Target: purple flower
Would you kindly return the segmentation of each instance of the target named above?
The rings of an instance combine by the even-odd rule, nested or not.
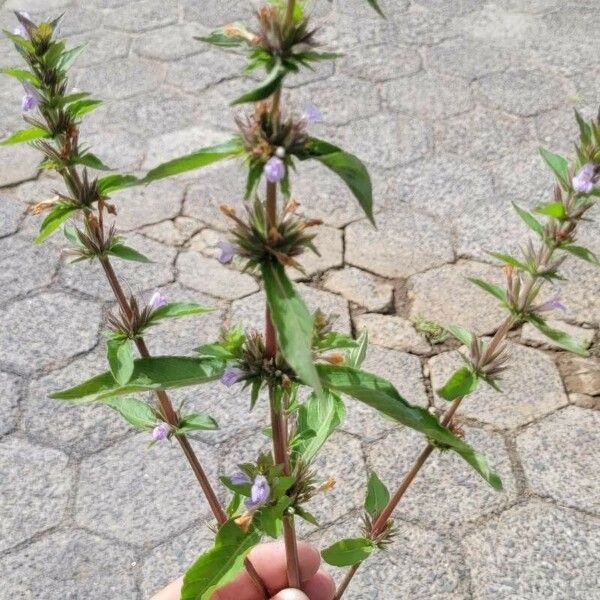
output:
[[[257,475],[251,488],[251,497],[245,500],[245,504],[246,508],[253,509],[265,503],[269,498],[271,491],[267,479],[261,475]]]
[[[170,427],[167,423],[163,422],[153,428],[152,433],[152,439],[156,442],[166,440],[170,431]]]
[[[13,32],[14,34],[23,38],[29,38],[27,30],[23,24],[19,22],[19,24],[14,28]],[[31,20],[31,17],[29,13],[22,11],[18,13],[21,17],[27,18],[25,19]]]
[[[149,302],[149,306],[154,309],[156,309],[169,303],[168,302],[165,296],[157,289],[153,294]]]
[[[308,124],[312,124],[321,123],[323,120],[322,114],[318,108],[312,103],[308,103],[304,108],[301,119]]]
[[[591,163],[587,163],[581,168],[572,180],[572,184],[575,191],[586,194],[591,192],[593,187],[593,179],[595,170],[595,166]]]
[[[26,81],[22,83],[26,93],[23,97],[22,102],[22,112],[28,112],[37,108],[41,102],[41,96],[37,89],[30,83],[30,82]]]
[[[252,483],[252,481],[248,475],[242,472],[238,472],[234,474],[230,477],[230,479],[231,483],[235,485],[241,485],[245,484]]]
[[[272,156],[266,164],[264,168],[264,172],[266,177],[269,182],[273,183],[277,183],[284,177],[285,173],[285,165],[281,159],[276,156]]]
[[[229,366],[226,367],[222,376],[220,380],[225,386],[230,387],[239,381],[244,375],[244,371],[236,367]]]
[[[550,311],[559,310],[565,312],[567,309],[566,305],[561,301],[560,292],[557,291],[552,298],[545,302],[540,305],[539,308],[540,311]]]
[[[236,254],[236,250],[234,246],[230,243],[226,241],[222,240],[215,245],[222,251],[218,259],[221,264],[227,264],[231,263]]]

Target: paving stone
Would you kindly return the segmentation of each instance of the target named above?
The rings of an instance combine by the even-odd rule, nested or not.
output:
[[[566,107],[540,115],[535,118],[535,127],[538,140],[542,146],[551,150],[564,156],[570,156],[573,151],[573,142],[579,138],[579,132],[577,124],[573,115],[573,111]],[[583,118],[590,119],[594,116],[596,111],[584,111]]]
[[[67,468],[67,457],[59,451],[37,446],[15,436],[11,436],[0,442],[0,474],[3,484],[3,492],[0,501],[0,550],[4,551],[25,541],[33,536],[59,524],[64,518],[73,474]]]
[[[196,252],[186,251],[179,255],[176,265],[179,275],[178,280],[184,285],[213,296],[230,300],[247,296],[258,290],[258,285],[253,277],[220,264],[216,260],[203,257]]]
[[[336,484],[332,491],[318,495],[306,505],[308,510],[315,515],[320,524],[325,525],[345,515],[354,509],[361,506],[364,500],[367,478],[367,474],[363,459],[361,446],[359,441],[341,432],[335,432],[326,443],[313,463],[319,479],[324,481],[330,478],[335,478]]]
[[[44,293],[37,296],[16,301],[5,308],[0,317],[0,361],[21,372],[31,372],[54,366],[64,361],[90,349],[96,344],[100,319],[100,309],[98,305],[89,301],[76,299],[63,293]]]
[[[449,22],[450,15],[442,11],[424,6],[414,5],[409,8],[406,12],[402,12],[396,17],[395,22],[398,31],[397,36],[399,43],[413,44],[421,46],[426,45],[435,45],[454,35],[454,28]],[[389,41],[389,36],[386,41]]]
[[[182,531],[198,518],[210,519],[210,513],[192,472],[177,444],[165,443],[148,449],[149,434],[140,434],[111,447],[81,462],[81,471],[76,502],[76,522],[94,532],[138,546],[152,546],[164,541]],[[207,445],[195,443],[195,448],[210,479],[215,477],[216,459]]]
[[[130,38],[122,32],[102,30],[98,32],[87,32],[83,35],[76,35],[69,38],[73,45],[87,44],[85,50],[78,58],[76,64],[78,68],[86,67],[90,67],[108,62],[114,59],[120,59],[126,57],[130,46]],[[95,89],[94,92],[99,95],[104,93],[101,89]]]
[[[600,396],[600,366],[595,358],[586,359],[568,354],[564,354],[559,357],[558,364],[566,389],[570,392]]]
[[[442,75],[433,75],[423,72],[408,78],[394,80],[383,83],[381,87],[384,106],[406,114],[415,114],[423,118],[436,119],[466,112],[472,108],[473,104],[469,88],[463,80]]]
[[[531,502],[522,506],[516,506],[465,539],[464,546],[471,572],[474,599],[504,598],[559,599],[587,600],[599,584],[597,571],[594,567],[600,550],[600,529],[596,520],[569,510],[538,502]]]
[[[497,329],[506,315],[506,311],[500,307],[497,299],[466,280],[471,277],[483,279],[504,287],[504,277],[500,268],[471,261],[460,261],[453,265],[446,265],[411,277],[408,281],[409,288],[408,297],[411,302],[410,319],[414,322],[420,317],[444,324],[455,324],[460,325],[478,334],[492,333]]]
[[[337,317],[333,325],[334,330],[346,333],[350,332],[350,326],[347,301],[337,295],[316,289],[304,284],[297,284],[296,288],[311,312],[319,309],[326,314],[333,315]],[[230,327],[237,323],[242,323],[246,329],[253,328],[260,330],[264,329],[264,313],[265,299],[263,291],[233,302],[229,322]]]
[[[166,26],[176,22],[178,13],[178,4],[176,0],[162,0],[160,3],[155,0],[146,0],[136,2],[134,11],[128,4],[122,7],[114,8],[105,14],[105,26],[124,31],[135,32],[144,31]]]
[[[385,378],[393,384],[399,392],[409,403],[427,407],[428,400],[423,381],[421,364],[418,358],[409,354],[385,348],[373,344],[368,348],[367,357],[360,368]],[[376,411],[360,402],[350,398],[345,398],[346,408],[346,418],[342,426],[343,430],[353,434],[368,442],[379,439],[388,432],[398,428],[397,424],[381,415]]]
[[[8,236],[16,232],[24,215],[26,207],[23,203],[19,202],[7,197],[2,197],[0,200],[0,237]]]
[[[350,53],[338,61],[338,69],[342,74],[374,82],[382,82],[392,79],[413,75],[421,69],[421,59],[419,53],[413,48],[406,46],[396,46],[389,48],[383,45],[375,45],[361,48],[360,53]]]
[[[367,330],[369,334],[369,338],[372,343],[396,350],[412,352],[420,354],[424,354],[430,352],[430,346],[424,337],[417,333],[410,321],[399,316],[383,315],[375,313],[367,313],[355,317],[355,326],[358,331]]]
[[[499,493],[492,488],[455,452],[436,452],[427,462],[404,497],[400,514],[402,519],[418,522],[432,529],[442,530],[474,521],[500,510],[509,505],[516,494],[509,458],[503,440],[499,435],[477,429],[466,428],[466,441],[485,456],[493,469],[497,471],[503,481],[504,491]],[[379,442],[368,451],[367,463],[392,490],[398,485],[426,444],[422,435],[406,428],[401,428]],[[438,498],[444,498],[444,502],[438,502]]]
[[[569,396],[569,401],[573,404],[582,408],[589,409],[600,410],[600,396],[593,397],[585,394],[571,393]]]
[[[600,499],[597,493],[597,482],[600,475],[600,468],[593,451],[600,443],[600,412],[576,407],[568,407],[563,410],[549,416],[540,422],[526,428],[517,439],[517,450],[521,459],[529,486],[537,494],[543,497],[551,497],[562,505],[590,512],[600,513]]]
[[[460,409],[460,415],[503,429],[512,429],[533,421],[562,407],[568,402],[559,373],[550,356],[538,350],[523,347],[509,342],[511,354],[507,369],[503,374],[500,382],[501,394],[484,384],[463,402]],[[431,357],[429,365],[433,390],[438,389],[443,386],[455,370],[465,364],[455,351]]]
[[[208,228],[204,228],[190,240],[189,249],[198,252],[208,257],[217,259],[221,255],[221,251],[217,244],[228,237],[222,232]],[[234,264],[243,264],[240,259],[236,258]]]
[[[436,151],[453,154],[461,158],[467,156],[475,160],[485,159],[485,161],[503,157],[515,153],[520,146],[534,139],[531,128],[527,122],[500,112],[483,109],[477,109],[470,113],[452,117],[441,122],[437,122],[434,129],[434,143]]]
[[[72,0],[32,0],[26,5],[29,12],[36,12],[41,10],[62,8],[70,4]],[[23,6],[18,0],[7,0],[2,7],[5,10],[21,10]]]
[[[241,4],[235,0],[208,0],[200,5],[194,0],[183,0],[180,2],[184,11],[184,17],[186,21],[199,22],[208,27],[214,28],[218,27],[241,20],[253,26],[252,11],[253,6],[250,2]]]
[[[168,284],[174,280],[173,265],[177,250],[156,242],[138,234],[127,234],[126,239],[126,244],[136,249],[152,261],[149,265],[115,258],[111,263],[127,295],[135,294]],[[60,281],[67,287],[106,301],[114,301],[114,295],[99,263],[86,261],[81,263],[63,265],[60,274]]]
[[[524,3],[520,0],[500,0],[495,3],[506,10],[513,10],[517,12],[522,12],[541,13],[548,12],[561,7],[561,6],[566,4],[560,0],[534,0]],[[577,10],[576,7],[569,6],[568,11]]]
[[[78,599],[83,600],[118,598],[136,598],[138,593],[136,583],[136,556],[130,548],[80,530],[68,530],[54,533],[39,540],[13,554],[3,557],[0,562],[5,573],[4,581],[12,596],[24,598],[43,598],[50,600]]]
[[[188,232],[185,227],[183,228],[178,227],[175,220],[167,220],[151,225],[146,226],[140,230],[144,235],[163,244],[171,246],[181,246],[188,241],[190,233],[194,233],[202,225],[195,220],[185,217],[179,218],[195,224]]]
[[[448,233],[429,216],[410,209],[404,204],[398,203],[395,209],[391,208],[378,218],[378,230],[364,220],[349,225],[346,230],[346,245],[345,258],[347,263],[389,278],[407,277],[413,274],[450,262],[454,258]]]
[[[75,45],[72,38],[75,35],[85,32],[87,33],[91,31],[100,29],[103,21],[103,13],[97,9],[84,6],[69,6],[65,12],[65,16],[62,21],[60,31],[61,37],[69,38],[69,45]],[[54,9],[50,11],[44,11],[44,19],[52,19],[57,17],[57,11]],[[33,17],[38,18],[38,13],[35,13]]]
[[[573,86],[563,78],[553,76],[546,72],[520,69],[491,74],[479,79],[476,87],[481,100],[484,104],[524,117],[533,116],[542,112],[557,108],[575,93]]]
[[[162,66],[148,61],[130,58],[126,60],[115,60],[97,65],[94,69],[78,70],[73,76],[74,86],[80,89],[89,90],[95,93],[102,93],[102,99],[117,99],[130,97],[152,90],[161,83],[164,77],[164,70]]]
[[[108,126],[98,131],[84,131],[84,138],[96,155],[106,164],[113,169],[125,173],[139,170],[144,157],[144,140],[139,134],[121,129],[116,130]],[[123,190],[118,197],[129,192],[129,190]]]
[[[343,266],[343,231],[328,226],[322,225],[313,229],[313,233],[316,233],[313,243],[320,253],[321,257],[309,250],[305,251],[297,260],[305,270],[306,275],[299,273],[299,277],[303,278],[310,276],[326,271],[331,268]]]
[[[354,267],[348,267],[328,272],[323,281],[324,287],[331,292],[340,294],[352,302],[364,307],[370,312],[384,312],[391,306],[393,299],[393,286],[385,281]]]
[[[211,547],[214,537],[211,531],[202,524],[194,526],[189,530],[152,550],[145,558],[142,569],[142,579],[141,592],[145,598],[149,598],[171,582],[182,575],[200,555]]]
[[[0,437],[9,432],[16,426],[18,415],[18,407],[21,394],[21,383],[18,377],[0,371],[0,387],[3,391],[2,398],[0,402]]]
[[[0,187],[13,185],[36,177],[39,171],[39,153],[28,146],[24,144],[0,148]]]
[[[99,350],[73,361],[66,367],[56,371],[31,383],[25,400],[22,404],[21,428],[29,437],[42,444],[56,447],[70,455],[78,456],[98,451],[124,436],[130,428],[119,415],[107,407],[96,404],[83,405],[49,398],[50,393],[69,388],[107,370],[107,362],[105,354],[105,345],[101,344]]]
[[[182,25],[172,25],[148,32],[134,41],[132,48],[135,53],[143,57],[165,61],[172,61],[192,55],[201,53],[207,49],[206,45],[194,39],[195,36],[204,35],[208,32],[192,23],[186,23]]]
[[[558,320],[549,319],[547,322],[550,327],[563,331],[569,335],[585,348],[588,348],[593,342],[595,332],[591,329],[587,329],[569,324]],[[523,327],[521,334],[521,340],[526,343],[556,349],[560,348],[557,344],[542,334],[538,329],[527,323]]]

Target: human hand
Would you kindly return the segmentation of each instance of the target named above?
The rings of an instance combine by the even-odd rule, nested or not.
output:
[[[279,542],[258,545],[248,556],[260,577],[267,587],[269,592],[274,595],[270,600],[332,600],[335,593],[335,585],[331,576],[319,569],[320,563],[320,556],[317,550],[308,544],[298,543],[298,550],[303,592],[287,588],[286,558],[284,544]],[[263,600],[255,585],[245,570],[235,580],[214,593],[211,600]],[[180,596],[183,578],[179,578],[156,595],[151,600],[180,600]]]

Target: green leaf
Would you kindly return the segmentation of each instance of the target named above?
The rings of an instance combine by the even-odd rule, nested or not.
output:
[[[590,250],[584,247],[570,244],[561,246],[560,248],[580,258],[597,266],[600,266],[600,260],[597,255]]]
[[[69,389],[53,393],[50,397],[65,400],[77,400],[114,397],[132,393],[162,389],[172,389],[201,384],[212,381],[221,377],[225,366],[224,361],[211,358],[202,358],[170,356],[137,359],[134,363],[134,371],[127,385],[121,387],[110,372],[105,372]]]
[[[584,120],[579,112],[575,108],[574,112],[579,126],[580,132],[580,138],[583,145],[586,146],[591,142],[592,136],[592,130],[589,124]]]
[[[58,64],[58,68],[62,69],[63,71],[67,71],[81,54],[85,48],[85,45],[81,45],[73,48],[63,53]]]
[[[351,539],[344,539],[323,550],[321,554],[325,562],[333,566],[340,567],[345,567],[352,566],[363,561],[368,558],[375,548],[373,542],[366,538],[355,538]]]
[[[190,315],[212,312],[214,309],[193,303],[170,303],[159,307],[153,311],[150,321],[153,322],[165,319],[182,317]]]
[[[84,99],[73,103],[69,105],[68,110],[73,117],[76,118],[80,117],[93,111],[103,103],[101,100],[88,99]]]
[[[506,302],[506,294],[505,290],[494,284],[490,282],[485,281],[478,278],[473,278],[469,277],[468,280],[490,294],[494,296],[503,302]]]
[[[208,600],[212,596],[214,591],[233,580],[243,569],[243,563],[250,550],[260,542],[260,535],[257,531],[252,529],[246,533],[236,525],[234,521],[229,520],[218,531],[213,548],[199,557],[185,575],[181,595],[181,600]]]
[[[132,248],[121,243],[114,243],[107,252],[109,254],[121,258],[121,259],[135,262],[148,263],[153,262],[148,258],[136,250]]]
[[[145,402],[132,398],[114,398],[103,402],[118,412],[125,420],[136,428],[144,430],[152,429],[157,423],[158,419],[152,407]]]
[[[129,175],[114,174],[98,179],[97,185],[98,191],[102,196],[106,196],[113,192],[126,188],[142,184],[140,180],[135,176]]]
[[[375,472],[372,472],[369,477],[367,488],[367,493],[364,505],[366,512],[373,518],[378,517],[387,505],[390,499],[390,495],[388,489],[379,478]]]
[[[566,219],[568,215],[567,214],[566,209],[563,203],[559,202],[551,202],[540,205],[533,210],[539,214],[562,220]]]
[[[367,0],[367,2],[381,17],[386,18],[384,14],[378,4],[377,0]]]
[[[449,447],[458,453],[491,485],[498,490],[502,487],[501,481],[497,474],[490,469],[484,457],[475,452],[472,448],[439,423],[437,419],[425,409],[420,407],[411,405],[402,397],[391,383],[384,379],[372,374],[345,366],[337,366],[319,363],[316,367],[324,387],[353,397],[392,419],[425,435],[430,439],[436,442]]]
[[[364,164],[355,156],[345,152],[336,146],[315,138],[309,138],[305,148],[298,156],[299,160],[315,159],[335,173],[343,180],[356,198],[370,221],[374,224],[372,190],[372,183],[368,172]]]
[[[4,68],[0,69],[0,73],[8,75],[17,79],[22,82],[27,81],[31,82],[36,87],[40,85],[39,79],[32,73],[28,71],[20,69],[14,68]]]
[[[270,262],[260,266],[268,303],[272,319],[278,334],[278,342],[284,357],[302,381],[314,389],[320,397],[322,390],[312,357],[313,320],[311,315],[286,274],[284,268],[278,263]]]
[[[247,46],[248,42],[243,38],[225,34],[223,28],[221,28],[211,32],[208,36],[198,36],[193,39],[200,41],[219,47],[232,48],[243,46]],[[244,25],[239,25],[241,29],[244,29]],[[234,23],[231,25],[235,26],[239,24]]]
[[[326,349],[355,348],[358,346],[357,341],[353,339],[350,335],[332,331],[326,333],[320,337],[316,344],[316,348],[321,350]]]
[[[478,386],[479,380],[478,376],[472,370],[467,367],[463,367],[456,371],[450,378],[443,387],[437,390],[437,394],[442,398],[448,401],[452,401],[457,398],[466,396],[474,392]]]
[[[357,342],[357,346],[346,353],[346,365],[355,368],[360,368],[366,357],[368,346],[368,331],[365,329],[358,339]]]
[[[194,413],[185,416],[180,420],[175,434],[185,434],[193,431],[204,430],[210,431],[219,429],[217,421],[212,417],[208,415],[200,413]]]
[[[180,174],[185,172],[204,167],[216,162],[234,156],[243,155],[244,149],[240,138],[236,137],[228,141],[221,144],[205,148],[191,154],[177,158],[162,164],[149,171],[141,182],[147,183]]]
[[[527,225],[531,229],[540,236],[543,237],[544,235],[544,228],[542,224],[534,217],[527,211],[521,208],[513,202],[513,206],[518,214]]]
[[[576,354],[580,356],[587,357],[589,352],[577,341],[565,332],[550,327],[543,319],[536,315],[531,315],[525,318],[544,335],[555,342],[560,347]]]
[[[297,428],[297,434],[299,441],[295,449],[301,459],[308,463],[315,457],[328,438],[343,421],[345,416],[345,406],[340,397],[330,391],[319,398],[312,393],[298,409]],[[315,434],[303,437],[303,433],[311,431]]]
[[[473,336],[471,332],[464,328],[457,325],[448,325],[444,327],[451,335],[463,343],[465,346],[470,347],[473,341]]]
[[[30,128],[18,131],[1,141],[0,144],[4,146],[28,142],[36,139],[47,138],[51,136],[51,132],[39,127],[32,127]]]
[[[270,506],[263,508],[256,513],[254,523],[256,527],[272,538],[276,539],[281,537],[283,529],[283,517],[285,510],[291,505],[291,499],[286,496],[282,496],[274,506]]]
[[[541,147],[539,150],[542,157],[546,163],[554,173],[564,188],[567,189],[570,187],[569,176],[569,169],[567,160],[561,156],[553,153]]]
[[[77,163],[91,168],[97,170],[101,170],[108,171],[112,169],[104,164],[97,156],[92,153],[87,153],[77,157],[76,160]]]
[[[289,70],[278,60],[275,66],[270,71],[266,79],[257,87],[234,100],[231,104],[234,105],[245,103],[251,103],[266,99],[273,95],[278,88]]]
[[[262,177],[264,166],[262,163],[251,163],[249,166],[249,170],[246,185],[245,197],[243,198],[246,200],[250,199],[254,193]]]
[[[128,339],[110,339],[107,344],[107,356],[111,371],[116,381],[121,385],[126,385],[129,381],[133,373],[134,367],[134,354],[133,343]]]
[[[30,40],[5,30],[3,30],[4,35],[9,39],[17,46],[17,50],[21,51],[20,49],[27,51],[29,53],[34,53],[34,48],[32,43]]]
[[[517,259],[509,255],[495,252],[488,252],[488,254],[507,264],[515,267],[520,269],[524,271],[528,271],[529,267],[525,264]]]
[[[48,214],[42,223],[38,234],[34,241],[35,244],[41,244],[46,239],[66,221],[78,208],[67,204],[57,204]]]

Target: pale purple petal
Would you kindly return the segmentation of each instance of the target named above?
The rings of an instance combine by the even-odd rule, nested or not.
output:
[[[567,310],[567,306],[563,302],[560,295],[560,291],[556,291],[553,297],[547,301],[538,306],[538,310],[542,312],[552,311],[557,310],[563,311],[563,312]]]
[[[169,303],[168,302],[165,296],[157,289],[153,294],[149,302],[149,306],[154,309],[156,309]]]
[[[285,175],[285,165],[283,161],[277,156],[272,156],[266,164],[264,168],[265,175],[268,181],[272,183],[276,183],[280,181]]]
[[[251,489],[251,497],[246,500],[245,504],[248,509],[256,508],[268,501],[271,492],[269,484],[266,478],[259,474],[255,479]]]
[[[26,93],[23,97],[22,102],[22,108],[23,112],[28,112],[38,107],[41,101],[41,96],[38,90],[29,82],[23,82],[23,87]]]
[[[231,483],[235,485],[241,485],[251,483],[252,481],[248,475],[242,472],[238,472],[234,474],[230,477],[230,479]]]
[[[580,193],[590,193],[593,188],[593,179],[595,171],[595,166],[591,163],[587,163],[581,168],[572,180],[573,189]]]
[[[166,423],[163,422],[153,428],[152,433],[152,439],[155,441],[161,441],[166,440],[170,431],[170,426]]]
[[[23,38],[29,38],[27,30],[24,25],[19,22],[17,26],[14,28],[13,32],[14,34]],[[18,11],[19,15],[31,21],[31,17],[29,13],[22,11]]]
[[[227,264],[231,263],[236,254],[236,250],[234,246],[230,243],[226,241],[220,241],[215,245],[222,251],[218,258],[219,262],[222,264]]]
[[[324,120],[322,114],[318,108],[312,103],[308,103],[305,107],[302,116],[302,120],[309,124],[313,124],[320,123]]]
[[[240,380],[244,375],[244,371],[236,367],[229,366],[225,368],[224,372],[220,380],[222,384],[228,387],[232,386]]]

